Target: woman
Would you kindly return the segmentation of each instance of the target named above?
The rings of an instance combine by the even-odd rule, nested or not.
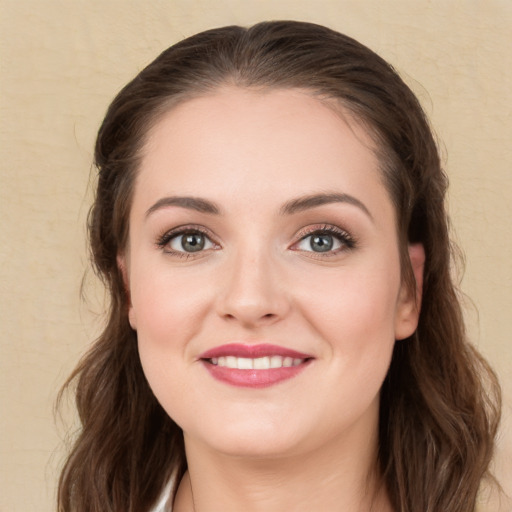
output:
[[[103,334],[73,374],[82,429],[60,477],[59,505],[61,511],[115,511],[304,510],[466,512],[475,509],[477,493],[492,455],[500,408],[499,388],[494,375],[480,355],[466,342],[460,306],[450,273],[451,251],[444,201],[446,183],[433,137],[417,99],[388,64],[358,42],[321,26],[296,22],[270,22],[248,28],[228,27],[200,33],[168,49],[126,86],[112,102],[98,135],[95,158],[99,176],[96,198],[89,217],[93,262],[111,292],[110,314]]]

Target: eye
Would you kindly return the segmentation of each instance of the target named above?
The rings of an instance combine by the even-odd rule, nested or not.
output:
[[[345,231],[333,226],[327,226],[311,230],[308,234],[302,237],[292,248],[295,250],[318,253],[324,253],[335,254],[345,249],[349,249],[354,247],[355,243],[352,237]]]
[[[197,232],[191,232],[178,235],[174,236],[170,241],[169,245],[172,250],[176,251],[191,252],[189,253],[197,252],[213,247],[212,243],[203,233]]]
[[[168,253],[178,253],[181,255],[186,255],[200,252],[216,248],[216,246],[207,234],[198,229],[191,229],[189,228],[181,230],[173,230],[163,235],[156,244]]]

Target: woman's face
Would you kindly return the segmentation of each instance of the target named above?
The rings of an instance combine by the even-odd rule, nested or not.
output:
[[[376,433],[379,391],[388,368],[395,340],[407,337],[416,329],[417,313],[413,300],[402,286],[394,209],[383,183],[370,136],[353,120],[302,91],[284,90],[261,92],[226,87],[213,94],[185,102],[166,114],[150,133],[135,186],[127,251],[119,260],[130,292],[129,322],[137,332],[141,362],[152,390],[168,414],[183,428],[186,440],[226,454],[268,456],[303,453],[329,443],[365,442]]]

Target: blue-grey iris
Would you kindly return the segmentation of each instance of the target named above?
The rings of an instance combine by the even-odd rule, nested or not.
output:
[[[327,234],[318,234],[312,236],[310,242],[311,249],[316,252],[326,252],[331,250],[334,244],[333,237]]]

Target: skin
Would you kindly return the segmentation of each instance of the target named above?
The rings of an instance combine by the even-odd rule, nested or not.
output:
[[[128,247],[119,259],[130,295],[129,323],[137,330],[141,361],[150,386],[165,410],[183,430],[189,469],[179,488],[173,510],[201,512],[223,510],[266,511],[301,510],[391,511],[376,468],[379,391],[388,368],[395,341],[413,334],[418,320],[418,304],[402,283],[394,208],[382,180],[371,138],[349,114],[300,90],[254,91],[227,87],[174,107],[154,126],[149,135],[134,191]],[[231,343],[270,343],[309,354],[315,359],[296,377],[262,389],[236,387],[213,379],[197,356],[215,346]],[[209,234],[204,250],[187,254],[178,237],[158,243],[167,232],[179,226],[198,227]],[[336,201],[283,214],[283,205],[302,197],[321,193],[349,195],[357,201]],[[312,247],[310,234],[328,226],[343,232],[331,252],[316,252]],[[196,197],[216,203],[220,213],[201,212],[183,205],[162,205],[162,197]],[[409,252],[420,288],[423,249],[412,245]]]

